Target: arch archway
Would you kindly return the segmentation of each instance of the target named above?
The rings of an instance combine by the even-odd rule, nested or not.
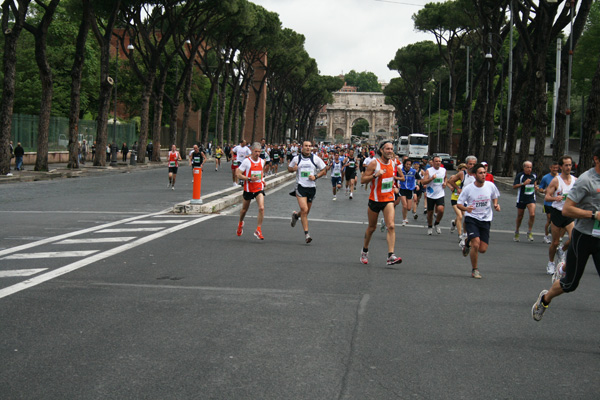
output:
[[[342,143],[344,139],[345,133],[343,132],[345,131],[340,128],[339,128],[335,130],[334,137],[334,142],[337,143]]]

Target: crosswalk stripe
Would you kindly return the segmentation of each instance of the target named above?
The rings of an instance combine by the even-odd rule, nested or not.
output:
[[[13,277],[17,277],[30,276],[46,270],[48,269],[46,268],[40,268],[38,269],[28,269],[12,270],[0,271],[0,278]]]
[[[143,221],[138,221],[128,222],[127,225],[132,225],[137,224],[141,225],[146,224],[176,224],[184,222],[181,220],[141,220]]]
[[[131,236],[127,237],[114,237],[96,238],[74,239],[69,239],[63,240],[59,242],[53,244],[76,244],[99,243],[117,243],[126,242],[132,240],[136,238],[135,236]]]
[[[52,258],[77,257],[84,257],[98,252],[100,250],[89,250],[85,251],[75,251],[53,252],[27,253],[19,253],[13,254],[0,259],[29,259]]]
[[[154,232],[163,229],[163,227],[149,227],[145,228],[124,228],[104,229],[94,232],[97,233],[114,233],[135,232]]]

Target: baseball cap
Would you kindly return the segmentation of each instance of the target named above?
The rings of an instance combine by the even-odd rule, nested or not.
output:
[[[375,154],[375,152],[374,151],[370,151],[369,155],[370,153],[370,156],[374,156]]]

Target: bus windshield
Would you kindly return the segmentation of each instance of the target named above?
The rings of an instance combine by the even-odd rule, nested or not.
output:
[[[409,140],[411,145],[428,145],[428,137],[426,136],[410,136]]]

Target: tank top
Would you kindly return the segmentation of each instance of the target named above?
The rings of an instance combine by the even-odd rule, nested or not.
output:
[[[250,168],[243,173],[247,177],[258,177],[261,179],[257,182],[249,181],[244,181],[244,191],[254,193],[259,192],[264,189],[263,170],[263,159],[258,158],[260,159],[255,162],[249,157],[247,159],[250,163]]]
[[[377,162],[374,174],[377,174],[379,170],[385,170],[384,174],[375,178],[372,182],[371,187],[371,191],[369,199],[376,202],[387,202],[394,201],[394,194],[393,190],[395,170],[395,161],[391,160],[385,165],[381,160],[376,158],[373,162]]]
[[[178,167],[178,164],[179,154],[176,150],[175,152],[170,151],[168,154],[168,161],[169,159],[168,166],[171,167]]]
[[[552,207],[558,210],[562,211],[565,202],[568,194],[577,179],[575,176],[571,176],[570,184],[566,183],[560,175],[557,175],[558,181],[558,187],[554,194],[557,196],[562,196],[562,201],[556,201],[552,202]]]

